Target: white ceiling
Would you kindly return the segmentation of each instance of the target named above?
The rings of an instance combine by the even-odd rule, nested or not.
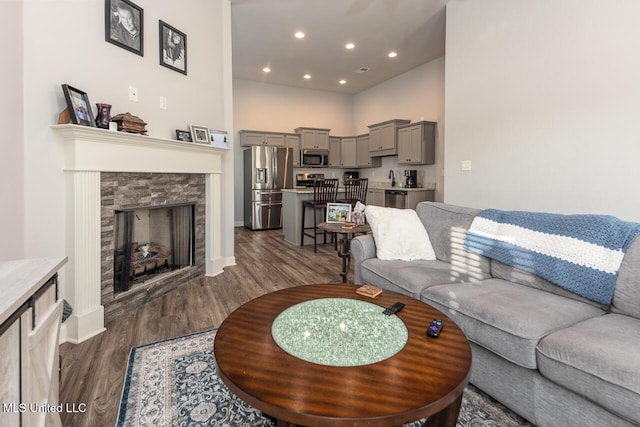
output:
[[[355,94],[443,55],[445,48],[445,5],[450,0],[231,0],[233,59],[233,78],[343,93]],[[306,35],[304,39],[296,39],[293,34],[302,30]],[[394,59],[388,59],[387,54],[393,50],[399,55]],[[349,41],[357,46],[350,51],[344,48]],[[370,68],[364,74],[355,71],[362,67]],[[302,77],[306,72],[313,76],[308,81]],[[261,70],[267,65],[272,71],[266,74]],[[344,86],[337,83],[342,79],[348,80]]]

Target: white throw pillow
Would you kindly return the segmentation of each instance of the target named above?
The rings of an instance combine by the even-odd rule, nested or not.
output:
[[[368,205],[365,210],[365,216],[371,228],[377,250],[377,258],[383,260],[435,260],[436,257],[427,232],[414,209],[406,209],[386,208]]]

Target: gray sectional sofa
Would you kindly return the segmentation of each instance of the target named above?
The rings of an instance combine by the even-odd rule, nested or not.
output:
[[[470,252],[464,246],[465,233],[480,210],[432,202],[422,202],[415,210],[427,231],[437,258],[433,261],[389,261],[377,259],[375,241],[372,235],[357,236],[351,244],[356,284],[370,284],[414,297],[439,309],[457,323],[471,342],[473,357],[471,382],[537,426],[640,426],[640,238],[635,240],[626,252],[618,274],[611,306],[603,306],[565,290],[537,276]]]

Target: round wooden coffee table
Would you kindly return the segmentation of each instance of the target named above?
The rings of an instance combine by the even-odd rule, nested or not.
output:
[[[229,389],[246,402],[278,420],[278,426],[302,425],[307,426],[394,426],[428,417],[426,425],[455,426],[458,416],[464,390],[470,378],[471,356],[469,343],[460,329],[442,312],[413,298],[385,290],[377,298],[373,299],[356,294],[357,285],[320,284],[294,287],[270,293],[248,302],[229,315],[217,331],[214,350],[220,376]],[[303,360],[282,349],[276,342],[272,334],[272,324],[287,309],[294,309],[306,301],[341,298],[367,302],[378,305],[380,311],[398,301],[404,303],[406,307],[396,315],[406,327],[406,344],[395,354],[378,362],[356,366],[334,366]],[[424,332],[434,318],[443,319],[445,324],[439,338],[428,338]]]

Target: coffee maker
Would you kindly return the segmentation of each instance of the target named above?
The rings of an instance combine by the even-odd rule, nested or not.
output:
[[[405,187],[408,188],[416,188],[417,186],[417,170],[405,170],[404,173],[406,180]]]

